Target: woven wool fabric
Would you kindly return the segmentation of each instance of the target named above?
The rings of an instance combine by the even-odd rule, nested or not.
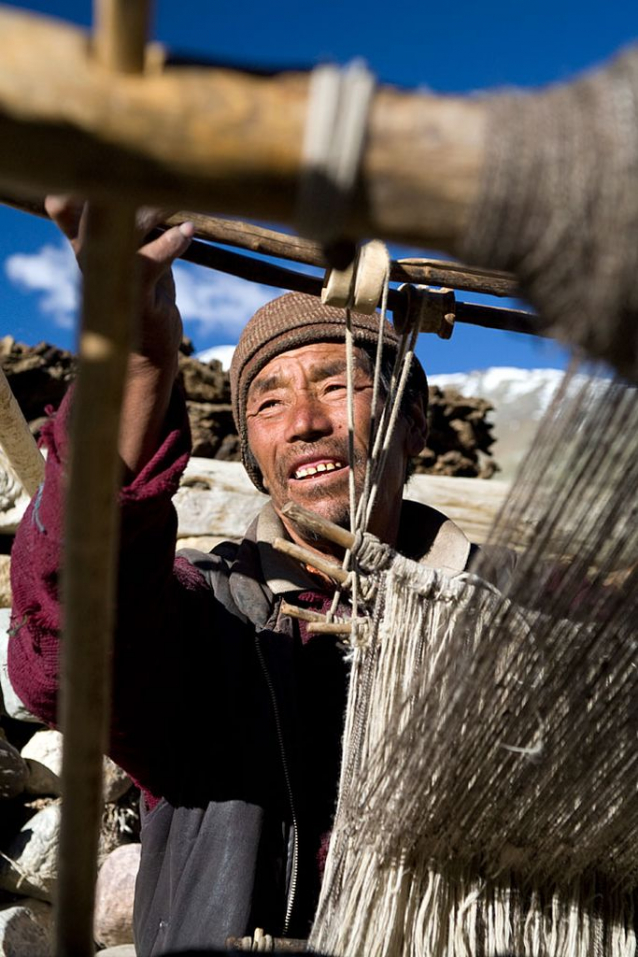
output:
[[[233,413],[241,444],[242,461],[251,479],[260,491],[264,491],[260,473],[248,452],[247,431],[245,412],[248,389],[255,376],[275,357],[286,351],[320,342],[345,342],[345,310],[324,305],[317,297],[299,293],[287,293],[259,309],[245,327],[233,356],[230,375]],[[355,344],[376,347],[379,331],[379,317],[377,313],[370,316],[351,312],[355,336]],[[384,340],[387,351],[395,355],[399,342],[399,338],[391,323],[385,322]],[[427,395],[427,380],[420,364],[415,358],[414,365],[417,376],[421,379],[423,391]]]
[[[480,550],[470,572],[452,577],[389,552],[377,545],[354,555],[370,587],[370,617],[355,636],[339,798],[320,902],[310,942],[312,950],[337,957],[626,957],[637,957],[638,870],[635,853],[638,840],[636,653],[638,634],[638,407],[636,390],[604,377],[569,376],[559,390],[490,535],[487,546],[516,545],[521,551],[501,592],[489,583],[490,547]]]
[[[636,45],[600,70],[583,75],[577,82],[556,85],[536,94],[493,95],[485,101],[488,126],[483,181],[459,251],[463,261],[514,272],[526,299],[538,310],[540,322],[548,333],[584,350],[589,356],[609,362],[628,380],[638,382],[638,119],[638,49]]]

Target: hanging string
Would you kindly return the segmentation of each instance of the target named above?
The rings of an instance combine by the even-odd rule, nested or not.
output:
[[[514,540],[525,547],[503,594],[486,583],[491,551],[483,548],[472,573],[449,578],[397,555],[379,586],[369,640],[354,651],[339,800],[324,885],[311,945],[316,951],[347,957],[363,952],[374,957],[465,957],[473,953],[542,954],[552,957],[624,957],[636,953],[635,912],[638,902],[635,857],[638,811],[636,788],[636,654],[638,610],[638,404],[636,391],[602,379],[582,379],[566,384],[546,418],[490,540],[499,546]],[[569,567],[547,559],[569,556]]]
[[[417,326],[402,333],[393,366],[388,390],[380,417],[378,411],[381,386],[384,337],[388,298],[390,273],[389,256],[385,273],[379,318],[379,330],[373,375],[373,385],[367,459],[361,498],[356,503],[354,422],[354,336],[350,309],[346,309],[346,364],[347,380],[350,529],[359,541],[368,528],[387,462],[410,372],[419,330]],[[342,566],[351,573],[350,582],[353,625],[357,623],[360,588],[356,566],[353,567],[351,550],[346,550]],[[328,622],[333,620],[342,597],[342,588],[336,588],[327,618]],[[352,639],[356,644],[356,633]]]
[[[355,467],[356,461],[355,438],[354,378],[354,340],[352,324],[352,316],[350,308],[346,308],[346,359],[347,393],[348,441],[349,485],[350,520],[350,530],[354,535],[356,531],[356,482]],[[352,619],[356,622],[358,615],[358,577],[355,573],[352,577],[351,595],[352,611]],[[348,564],[350,559],[350,553],[348,553]]]

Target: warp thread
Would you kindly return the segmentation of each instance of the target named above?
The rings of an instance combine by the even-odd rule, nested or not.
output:
[[[491,539],[498,548],[513,538],[525,547],[505,594],[484,581],[493,556],[484,548],[472,573],[450,578],[397,555],[390,569],[380,572],[371,635],[354,650],[339,801],[323,889],[310,944],[318,951],[348,957],[364,953],[379,957],[497,957],[635,957],[638,874],[637,711],[638,587],[638,407],[635,390],[602,379],[571,380],[550,411]],[[571,556],[569,565],[557,564],[553,557]]]

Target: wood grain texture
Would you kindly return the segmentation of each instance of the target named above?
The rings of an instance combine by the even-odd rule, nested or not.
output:
[[[63,809],[59,849],[59,878],[56,903],[56,953],[61,957],[83,957],[93,951],[95,889],[103,795],[103,755],[108,749],[111,702],[111,666],[119,534],[118,492],[122,469],[118,446],[122,399],[137,310],[138,272],[136,258],[135,205],[111,197],[108,203],[89,203],[83,267],[84,285],[78,371],[70,438],[69,477],[65,505],[64,565],[62,577],[64,634],[62,645],[60,701],[61,727],[65,739],[62,774]],[[96,0],[93,69],[108,78],[143,69],[149,6],[147,0]]]
[[[72,191],[93,199],[108,198],[115,188],[121,200],[217,211],[222,213],[293,223],[307,101],[308,75],[282,74],[266,78],[224,69],[173,67],[147,76],[113,75],[90,60],[86,34],[73,27],[5,8],[0,11],[0,136],[13,147],[0,157],[0,183],[33,191]],[[354,237],[374,236],[454,251],[476,189],[483,158],[484,111],[481,101],[404,92],[383,86],[374,97],[361,175],[348,227]]]
[[[28,424],[14,396],[3,370],[0,368],[0,444],[16,476],[29,496],[33,496],[44,477],[44,459],[29,428]]]

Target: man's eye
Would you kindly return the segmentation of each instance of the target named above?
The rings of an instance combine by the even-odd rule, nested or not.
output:
[[[329,383],[325,388],[325,392],[333,392],[338,391],[345,392],[347,388],[346,383]]]
[[[268,411],[268,410],[277,406],[280,404],[280,399],[271,398],[261,402],[257,408],[257,412]]]

